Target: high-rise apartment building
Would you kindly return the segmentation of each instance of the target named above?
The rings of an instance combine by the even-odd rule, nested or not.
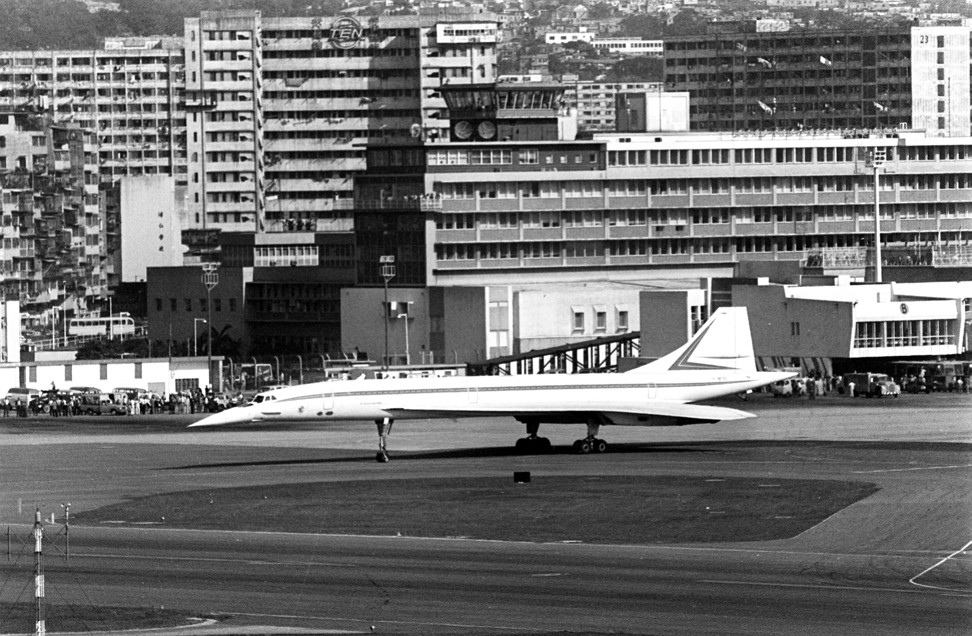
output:
[[[185,180],[185,131],[183,50],[181,38],[109,38],[102,50],[52,51],[0,51],[0,109],[46,113],[58,124],[70,124],[97,132],[99,176],[106,182],[125,176],[168,174]]]
[[[671,38],[665,41],[665,90],[686,91],[691,94],[691,125],[694,130],[734,131],[761,130],[882,129],[899,127],[926,130],[930,135],[963,137],[972,133],[970,114],[970,57],[972,26],[918,26],[883,30],[879,32],[844,31],[742,32]]]
[[[99,211],[97,148],[94,134],[75,125],[52,124],[49,117],[30,113],[11,113],[0,111],[0,265],[0,288],[5,298],[29,303],[46,291],[48,297],[72,296],[83,299],[106,293],[107,274],[104,255],[106,226]]]
[[[280,229],[351,230],[353,177],[365,169],[364,144],[385,140],[414,138],[439,139],[448,128],[439,86],[494,80],[496,23],[487,19],[448,19],[418,16],[382,16],[360,21],[350,17],[263,18],[258,12],[204,12],[199,19],[186,20],[187,139],[189,158],[189,225],[195,228],[255,231]]]

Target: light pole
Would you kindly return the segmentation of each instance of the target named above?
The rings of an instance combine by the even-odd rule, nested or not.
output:
[[[384,302],[383,306],[384,326],[384,344],[383,367],[387,372],[388,362],[388,323],[389,313],[388,290],[388,283],[396,276],[396,268],[394,264],[395,259],[395,255],[382,255],[380,258],[380,273],[384,281]]]
[[[209,336],[207,339],[207,353],[208,381],[210,389],[215,391],[212,373],[212,312],[211,291],[218,283],[218,274],[217,272],[218,264],[214,263],[203,263],[203,270],[202,281],[205,285],[207,290],[207,325],[209,328]]]
[[[198,356],[198,348],[197,329],[196,329],[198,322],[202,322],[208,324],[207,319],[199,318],[193,318],[193,345],[194,343],[193,352],[193,356]]]
[[[881,283],[883,278],[882,271],[882,264],[880,214],[880,172],[887,159],[887,149],[883,147],[875,147],[872,154],[874,198],[874,213],[875,217],[874,254],[875,258],[874,283]]]
[[[410,366],[409,338],[408,317],[409,317],[407,313],[397,314],[397,319],[404,319],[405,335],[405,356],[406,366]]]

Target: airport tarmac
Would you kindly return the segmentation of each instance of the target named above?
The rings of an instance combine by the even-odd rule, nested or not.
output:
[[[906,395],[896,399],[773,399],[762,396],[729,405],[757,413],[756,419],[724,424],[666,428],[603,428],[612,450],[603,455],[575,456],[567,448],[583,431],[581,426],[541,426],[557,452],[542,456],[517,456],[509,449],[523,428],[510,419],[398,422],[389,441],[391,463],[374,463],[377,434],[368,423],[339,423],[325,430],[306,425],[186,431],[188,419],[175,416],[0,420],[0,526],[19,538],[27,532],[36,506],[57,522],[47,528],[56,547],[46,561],[49,603],[85,611],[101,607],[160,608],[211,621],[183,630],[173,628],[152,633],[441,633],[820,634],[968,634],[972,628],[972,395]],[[431,480],[512,477],[514,471],[530,471],[534,485],[555,477],[711,480],[758,479],[769,489],[784,480],[822,480],[875,484],[879,490],[792,537],[763,541],[627,543],[519,540],[321,532],[318,527],[291,527],[283,517],[275,531],[171,528],[159,522],[71,524],[70,562],[58,558],[63,503],[71,502],[74,515],[140,497],[191,490],[320,483],[322,495],[353,480],[388,480],[417,487]],[[0,561],[0,604],[32,600],[32,554]],[[0,633],[30,633],[33,625],[10,625],[0,616]],[[590,519],[577,510],[577,525],[610,524],[611,518]]]

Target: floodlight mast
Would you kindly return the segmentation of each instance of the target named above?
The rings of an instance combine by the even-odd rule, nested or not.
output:
[[[388,289],[388,283],[396,276],[395,255],[381,255],[379,260],[380,266],[380,273],[384,282],[384,301],[383,308],[384,330],[384,341],[383,368],[387,373],[388,365],[388,327],[389,312]]]

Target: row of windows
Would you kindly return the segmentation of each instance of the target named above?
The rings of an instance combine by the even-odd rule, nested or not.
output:
[[[808,147],[804,148],[762,148],[734,149],[730,163],[730,149],[698,149],[624,150],[608,151],[608,162],[609,166],[677,165],[769,164],[865,162],[869,157],[874,148],[836,147]],[[964,161],[972,158],[972,146],[962,145],[887,148],[887,161],[894,161],[896,156],[899,161]]]
[[[837,245],[846,242],[844,236],[824,237],[796,236],[779,237],[758,236],[754,237],[667,238],[651,240],[639,239],[628,239],[613,241],[554,241],[509,243],[437,244],[435,248],[437,261],[510,260],[545,258],[593,258],[641,256],[690,255],[789,252],[801,252],[811,249],[819,248],[821,243],[835,243],[834,247],[856,246],[857,240],[853,241],[853,245]]]
[[[341,58],[362,57],[366,58],[389,57],[414,57],[418,52],[414,49],[392,48],[378,48],[374,47],[341,49],[326,47],[314,47],[313,42],[309,48],[296,50],[284,50],[280,49],[264,51],[263,55],[264,59],[298,59],[321,58]]]
[[[602,197],[607,189],[607,194],[612,197],[683,195],[738,194],[781,193],[848,192],[873,190],[873,177],[860,176],[719,178],[651,180],[614,180],[606,182],[588,180],[563,182],[438,183],[438,192],[443,199],[493,199]],[[902,190],[963,190],[972,188],[972,173],[924,175],[895,175],[882,178],[880,186],[883,191]]]
[[[418,71],[410,68],[400,69],[313,69],[270,71],[265,71],[263,75],[266,80],[275,79],[298,79],[302,78],[311,79],[360,78],[385,79],[415,79],[418,75]]]
[[[314,18],[319,23],[312,23],[312,29],[263,29],[262,38],[265,45],[275,41],[287,39],[318,39],[330,37],[330,28],[324,28],[319,18]],[[416,37],[416,31],[405,28],[377,28],[369,25],[367,32],[369,40],[397,37]]]
[[[278,110],[266,112],[264,116],[267,121],[279,120],[282,125],[292,124],[297,125],[301,124],[322,123],[336,124],[344,122],[346,118],[356,118],[368,120],[384,118],[399,117],[404,118],[414,116],[415,109],[388,109],[372,110],[362,109],[360,110],[342,110],[284,111]]]
[[[194,303],[192,298],[183,298],[182,306],[185,312],[194,312],[193,307]],[[180,304],[177,298],[169,298],[168,303],[169,311],[178,313]],[[198,312],[208,312],[208,307],[206,298],[197,298]],[[222,311],[223,306],[222,299],[217,297],[212,299],[213,303],[213,310],[217,312]],[[237,298],[228,298],[228,311],[233,312],[237,311]],[[164,303],[164,298],[156,297],[155,300],[156,311],[163,311]]]
[[[570,227],[600,227],[676,226],[715,224],[728,224],[732,219],[737,224],[768,223],[799,223],[853,221],[857,219],[862,221],[873,220],[873,207],[868,205],[858,206],[789,206],[760,208],[756,207],[672,209],[586,210],[562,211],[481,213],[475,214],[444,214],[437,217],[437,230],[472,230],[478,228],[482,230],[511,229],[536,229]],[[905,219],[972,218],[972,203],[937,204],[908,204],[889,209],[881,208],[882,220]]]
[[[940,319],[924,320],[878,321],[856,322],[853,348],[909,347],[951,345],[955,345],[955,334],[953,328],[953,321]]]
[[[268,90],[263,92],[264,97],[269,100],[278,99],[282,100],[287,99],[358,99],[363,104],[372,102],[377,99],[385,98],[418,97],[420,92],[416,89],[406,89],[338,90],[286,90],[278,91]]]

